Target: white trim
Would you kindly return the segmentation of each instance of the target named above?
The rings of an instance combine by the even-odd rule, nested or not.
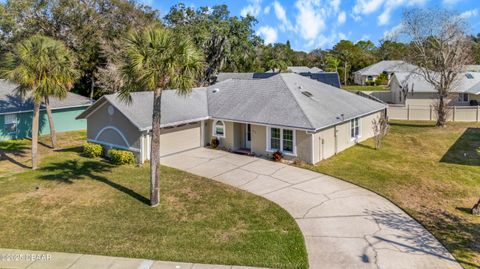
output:
[[[215,120],[212,125],[212,136],[219,138],[225,138],[226,136],[226,126],[224,121],[222,120]],[[216,125],[219,121],[220,122],[223,124],[223,135],[217,135],[216,132]]]
[[[191,123],[202,121],[210,119],[210,117],[201,117],[203,118],[198,118],[189,120],[173,122],[173,123],[166,124],[159,126],[162,128],[170,127],[174,127],[178,125],[186,124]],[[138,129],[141,131],[149,131],[153,128],[150,126],[149,127]]]
[[[362,136],[362,120],[363,118],[358,117],[350,120],[350,130],[349,128],[350,134],[350,140],[353,141],[358,142],[358,141]],[[355,127],[352,124],[352,120],[354,123],[356,119],[357,120],[358,132],[358,134],[356,136],[352,137],[352,129]]]
[[[236,123],[248,124],[262,126],[278,128],[289,129],[303,131],[312,131],[315,129],[301,128],[283,125],[276,125],[261,123],[250,121],[245,121],[233,120],[225,118],[217,118],[219,117],[213,118],[209,118],[214,121],[218,120],[231,122]]]
[[[84,105],[67,106],[63,107],[56,107],[51,109],[52,111],[56,110],[72,108],[76,108],[87,107],[91,106],[91,104],[89,105],[86,104]],[[11,114],[17,114],[33,112],[33,110],[20,110],[20,111],[2,112],[0,112],[0,115]],[[39,111],[44,111],[47,109],[45,108],[40,108]]]
[[[108,146],[112,148],[117,148],[126,150],[140,153],[141,152],[140,149],[131,147],[127,147],[120,145],[110,143],[102,141],[100,141],[93,139],[87,139],[88,142],[90,142],[103,145]]]
[[[312,164],[315,164],[315,136],[313,133],[309,135],[311,135],[311,160]],[[309,133],[307,132],[306,132],[307,134]]]
[[[200,137],[201,141],[200,146],[203,147],[204,147],[205,143],[205,121],[203,120],[201,121],[200,122]]]
[[[266,151],[272,153],[278,151],[282,152],[284,155],[291,156],[297,156],[296,135],[296,131],[295,129],[285,128],[280,128],[273,126],[267,126],[266,137]],[[283,131],[285,130],[291,130],[292,132],[292,146],[293,152],[289,152],[283,151]],[[270,139],[271,135],[271,128],[275,128],[280,130],[280,149],[272,149],[271,147],[271,143]]]
[[[127,146],[129,149],[130,147],[130,145],[127,140],[123,133],[117,128],[113,126],[109,125],[101,129],[97,134],[95,138],[95,140],[98,140],[98,137],[105,131],[109,129],[111,129],[115,131],[120,135]]]
[[[144,152],[145,140],[145,135],[143,134],[141,134],[140,139],[140,163],[142,163],[143,164],[145,160]]]

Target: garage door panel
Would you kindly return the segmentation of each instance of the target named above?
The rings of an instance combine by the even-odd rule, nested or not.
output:
[[[201,133],[199,124],[190,124],[184,126],[167,129],[161,134],[160,143],[161,146],[160,155],[164,156],[191,149],[201,147]]]

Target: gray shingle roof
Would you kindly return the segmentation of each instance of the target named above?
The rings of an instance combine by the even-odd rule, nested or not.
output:
[[[224,72],[218,74],[216,82],[221,82],[230,79],[263,79],[271,77],[276,75],[279,73],[272,73],[274,72],[268,73],[222,73]],[[326,84],[340,88],[340,82],[339,78],[338,73],[334,72],[321,72],[317,73],[301,73],[299,74],[319,81]]]
[[[16,94],[15,90],[17,85],[8,81],[4,80],[0,80],[0,114],[31,111],[33,110],[33,103],[32,99],[28,97],[24,98]],[[90,99],[80,95],[72,93],[68,93],[66,98],[61,100],[57,98],[50,98],[50,102],[52,109],[56,109],[72,107],[84,106],[88,106],[92,103]],[[41,109],[44,109],[44,106],[42,105]]]
[[[316,130],[360,116],[384,109],[385,105],[306,77],[291,73],[281,73],[266,79],[254,80],[241,80],[235,79],[227,80],[209,87],[207,94],[209,114],[213,118],[270,125],[284,126],[302,129]]]
[[[357,71],[353,74],[357,73],[361,75],[375,75],[373,76],[379,75],[384,72],[392,73],[395,72],[403,72],[412,71],[418,68],[414,65],[409,64],[403,61],[393,60],[391,61],[381,61]]]
[[[268,78],[262,79],[229,79],[205,88],[195,88],[188,97],[175,95],[175,91],[164,91],[162,98],[162,127],[166,126],[212,118],[310,130],[321,129],[346,120],[385,109],[385,105],[340,89],[294,73],[278,73]],[[97,103],[77,117],[84,118],[92,111],[103,102],[108,101],[116,107],[136,126],[142,130],[150,129],[153,109],[152,101],[153,97],[153,92],[132,93],[132,104],[127,104],[119,100],[116,95],[107,95],[100,99]]]
[[[165,90],[162,94],[162,111],[161,126],[164,127],[202,120],[208,118],[207,101],[206,88],[197,88],[192,90],[191,94],[184,96],[178,95],[174,90]],[[106,95],[100,99],[90,108],[76,118],[83,119],[94,109],[105,101],[109,102],[125,115],[138,129],[143,130],[151,129],[153,106],[153,92],[135,92],[131,94],[131,103],[124,102],[118,98],[116,94]]]

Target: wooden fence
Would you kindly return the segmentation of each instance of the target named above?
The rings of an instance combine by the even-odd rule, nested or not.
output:
[[[405,105],[396,105],[390,104],[387,111],[389,119],[400,120],[436,120],[437,117],[436,112],[433,106]],[[480,106],[452,106],[448,108],[447,121],[460,122],[479,122],[480,118]]]

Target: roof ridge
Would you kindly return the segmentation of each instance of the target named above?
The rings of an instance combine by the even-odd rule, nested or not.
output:
[[[311,120],[305,112],[301,105],[299,103],[297,98],[292,92],[292,91],[284,79],[284,75],[280,75],[281,80],[284,84],[288,90],[289,94],[292,96],[300,110],[307,120],[307,121],[311,128],[315,129],[316,127],[313,125]],[[305,78],[306,77],[293,73],[282,73],[285,74],[293,74],[303,78]],[[275,75],[274,77],[276,77]]]

